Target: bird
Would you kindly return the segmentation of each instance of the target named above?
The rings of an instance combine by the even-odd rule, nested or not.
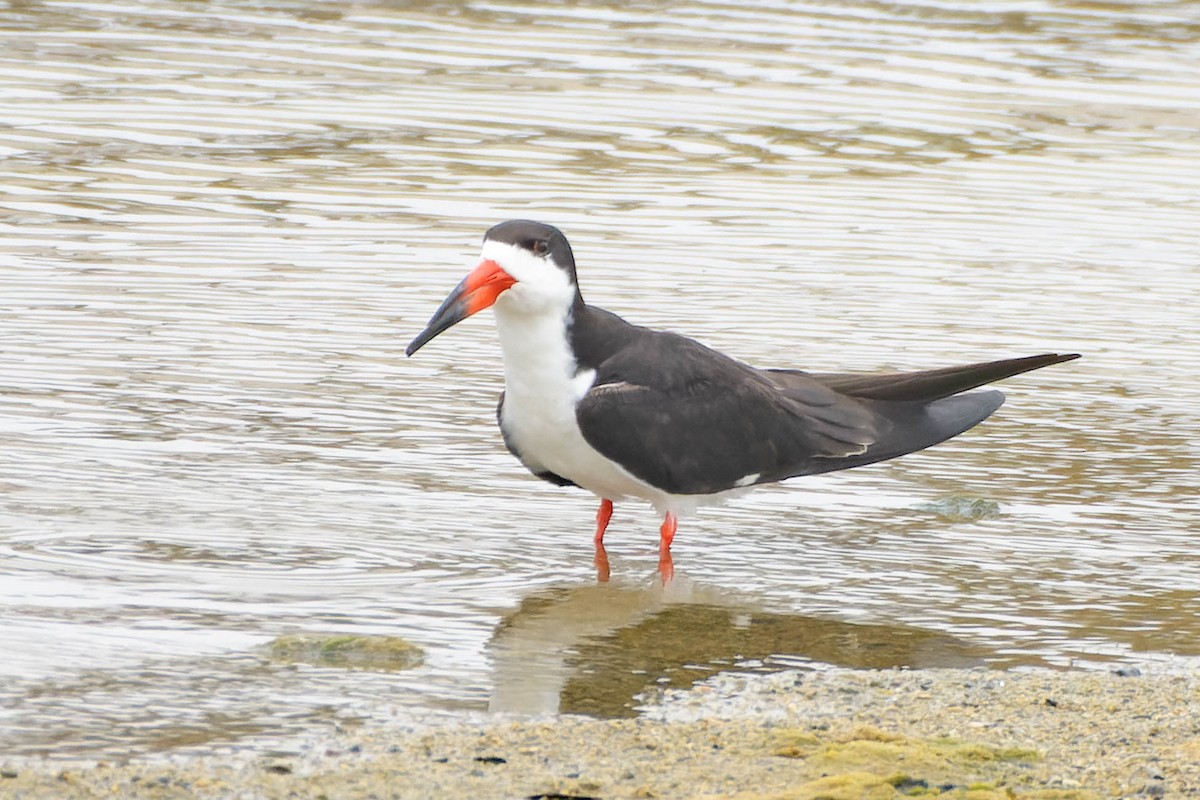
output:
[[[916,452],[963,433],[995,412],[1005,399],[998,390],[969,391],[1011,376],[1078,358],[1079,353],[1051,353],[919,371],[891,373],[816,373],[784,368],[757,368],[678,333],[635,325],[611,312],[585,302],[579,286],[573,250],[561,230],[541,222],[517,219],[494,224],[485,234],[478,264],[450,293],[406,349],[408,357],[461,320],[492,307],[503,358],[504,385],[496,413],[504,445],[534,476],[559,486],[577,486],[599,497],[594,543],[600,580],[607,580],[609,571],[603,541],[616,502],[636,498],[650,503],[662,518],[659,534],[659,572],[665,584],[675,573],[670,551],[680,517],[754,487],[797,477],[859,467]]]

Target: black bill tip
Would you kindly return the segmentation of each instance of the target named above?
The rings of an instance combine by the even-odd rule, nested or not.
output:
[[[438,335],[469,316],[469,305],[464,295],[463,287],[460,286],[449,296],[437,310],[429,321],[425,329],[410,342],[405,351],[407,356],[411,356],[419,349]]]

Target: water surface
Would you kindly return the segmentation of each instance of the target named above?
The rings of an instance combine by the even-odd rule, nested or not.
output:
[[[373,719],[403,725],[495,709],[630,714],[648,689],[725,669],[954,664],[1093,666],[1152,660],[1190,669],[1200,652],[1199,457],[1200,323],[1200,8],[1188,2],[764,3],[478,3],[114,2],[16,3],[0,13],[0,692],[0,740],[9,754],[102,755],[224,748]],[[637,322],[679,330],[756,364],[821,370],[919,368],[1048,351],[1082,351],[1085,359],[1008,381],[1009,403],[989,422],[957,441],[897,462],[773,487],[683,522],[674,548],[677,582],[655,585],[657,522],[649,508],[621,504],[607,538],[614,582],[596,586],[590,540],[594,499],[532,480],[502,448],[492,417],[501,379],[498,348],[486,314],[445,334],[409,361],[402,349],[468,267],[487,226],[517,215],[559,224],[574,243],[585,296]],[[424,667],[394,674],[270,662],[264,645],[290,631],[401,635],[427,648]]]

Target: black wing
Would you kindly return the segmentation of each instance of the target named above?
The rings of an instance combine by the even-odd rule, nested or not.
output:
[[[799,382],[786,393],[763,373],[686,338],[668,333],[648,333],[597,366],[595,383],[576,408],[576,418],[589,445],[654,487],[676,494],[712,493],[737,486],[779,480],[808,471],[826,471],[826,462],[863,455],[880,439],[879,419],[868,402],[841,395],[815,381]]]
[[[676,494],[711,493],[740,486],[850,468],[889,459],[934,445],[965,431],[992,414],[1005,400],[999,391],[957,394],[988,382],[1078,356],[1050,355],[896,375],[814,375],[788,370],[757,370],[683,337],[661,332],[641,337],[599,365],[593,387],[577,407],[577,420],[589,445],[655,487]]]

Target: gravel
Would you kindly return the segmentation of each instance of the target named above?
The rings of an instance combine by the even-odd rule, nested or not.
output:
[[[668,691],[640,719],[607,721],[576,717],[529,720],[500,719],[421,730],[362,729],[309,745],[300,757],[274,758],[253,751],[236,756],[98,764],[0,760],[0,798],[603,798],[887,798],[917,795],[971,798],[1049,798],[1200,797],[1200,679],[1191,673],[1125,668],[1122,673],[1090,671],[899,670],[787,672],[764,676],[721,675],[689,691]]]

